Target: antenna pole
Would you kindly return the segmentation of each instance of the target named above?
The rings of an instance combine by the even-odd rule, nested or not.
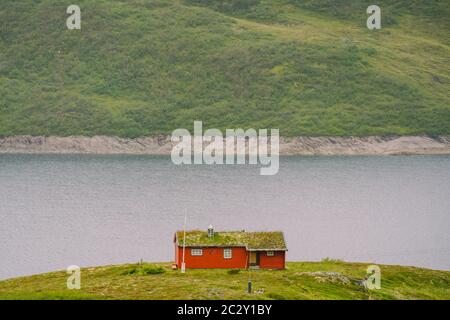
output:
[[[183,227],[183,246],[182,259],[181,272],[184,273],[185,273],[185,253],[186,237],[186,233],[187,215],[187,210],[185,207],[184,229]]]

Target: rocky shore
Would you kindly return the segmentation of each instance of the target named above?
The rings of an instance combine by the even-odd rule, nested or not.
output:
[[[406,154],[410,155],[419,154],[450,154],[450,136],[435,137],[419,136],[395,136],[387,137],[372,136],[368,137],[304,137],[280,138],[280,155],[397,155]],[[12,136],[8,137],[0,137],[0,154],[14,153],[25,154],[137,154],[160,155],[169,155],[172,149],[173,144],[170,140],[170,136],[145,137],[132,139],[107,136],[95,136],[91,137],[77,136],[62,137],[52,136]]]

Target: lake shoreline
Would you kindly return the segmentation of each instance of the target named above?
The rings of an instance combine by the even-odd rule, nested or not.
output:
[[[450,136],[429,137],[425,136],[389,136],[383,137],[379,136],[357,137],[280,137],[280,155],[440,155],[450,154]],[[170,155],[172,148],[175,144],[171,142],[170,137],[163,135],[150,137],[130,138],[123,138],[111,136],[70,136],[66,137],[54,136],[35,136],[23,135],[19,136],[0,137],[0,154],[113,154],[146,155]]]

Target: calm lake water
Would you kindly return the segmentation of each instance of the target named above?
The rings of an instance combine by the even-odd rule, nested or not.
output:
[[[450,156],[340,157],[282,157],[279,172],[276,176],[260,176],[257,166],[174,166],[168,157],[134,156],[26,155],[0,155],[0,278],[5,278],[63,269],[70,265],[89,266],[135,262],[141,259],[148,261],[173,261],[173,232],[182,228],[185,208],[188,212],[188,228],[206,229],[211,223],[216,229],[281,230],[285,232],[288,248],[288,260],[320,260],[325,257],[354,261],[409,265],[450,270]]]

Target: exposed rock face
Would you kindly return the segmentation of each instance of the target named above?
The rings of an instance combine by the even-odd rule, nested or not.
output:
[[[280,155],[388,155],[411,154],[450,154],[450,137],[444,136],[435,138],[420,136],[382,137],[373,136],[369,137],[306,137],[280,138]],[[81,136],[60,137],[52,136],[47,137],[41,136],[13,136],[0,138],[0,153],[32,153],[55,154],[134,154],[169,155],[174,144],[170,141],[170,136],[145,137],[132,139],[106,136],[85,137]]]
[[[11,137],[0,138],[0,153],[25,153],[88,154],[170,154],[172,144],[169,137],[163,136],[128,139],[115,137],[103,136],[86,137],[80,136],[61,137],[51,136],[47,137],[39,136],[15,136]]]
[[[345,284],[347,285],[355,282],[356,281],[340,273],[336,272],[322,272],[318,271],[316,272],[300,272],[296,273],[296,275],[301,276],[308,276],[312,277],[319,282],[329,282],[336,283]]]
[[[302,155],[388,155],[411,154],[450,154],[450,142],[448,137],[431,138],[424,136],[379,137],[375,136],[369,137],[307,137],[287,138],[280,142],[280,154],[289,155],[301,154]]]

